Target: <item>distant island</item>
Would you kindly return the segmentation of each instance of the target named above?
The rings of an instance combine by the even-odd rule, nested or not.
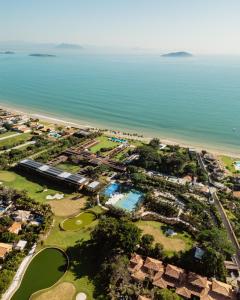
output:
[[[179,57],[181,58],[190,57],[194,56],[190,53],[188,52],[184,52],[183,51],[179,52],[173,52],[161,55],[164,57]]]
[[[15,52],[11,51],[2,51],[4,52],[0,52],[0,54],[15,54]]]
[[[31,53],[33,54],[29,54],[29,56],[40,57],[56,57],[56,55],[50,54],[45,54],[35,53]]]
[[[75,50],[80,50],[84,48],[80,45],[78,44],[70,44],[66,43],[62,43],[56,46],[57,49],[61,49],[72,50],[70,49]]]

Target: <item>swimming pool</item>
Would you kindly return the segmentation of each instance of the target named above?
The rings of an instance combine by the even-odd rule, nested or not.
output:
[[[234,165],[235,163],[235,169],[239,171],[240,171],[240,161],[235,161]]]
[[[115,182],[113,183],[112,183],[109,185],[107,187],[104,191],[103,194],[108,197],[111,197],[114,193],[118,192],[120,188],[120,184]]]
[[[141,192],[135,191],[130,191],[130,192],[126,194],[123,198],[118,201],[117,201],[115,205],[120,208],[124,209],[128,211],[133,211],[136,207],[136,206],[142,198],[143,194]]]

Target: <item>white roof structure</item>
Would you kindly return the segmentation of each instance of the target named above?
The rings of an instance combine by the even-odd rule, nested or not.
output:
[[[94,181],[88,184],[88,188],[93,189],[97,188],[100,184],[100,182],[98,181]]]
[[[17,249],[22,250],[26,247],[27,243],[27,241],[23,240],[19,240],[16,246]]]
[[[66,178],[70,176],[71,174],[72,176],[72,174],[68,172],[64,172],[58,175],[58,176],[62,178]]]
[[[39,167],[39,170],[44,171],[48,170],[49,168],[49,166],[47,165],[41,165],[43,166]]]

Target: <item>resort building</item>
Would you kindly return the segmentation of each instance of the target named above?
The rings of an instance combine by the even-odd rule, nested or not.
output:
[[[73,174],[69,172],[64,171],[55,167],[45,164],[29,159],[24,159],[19,163],[19,167],[26,169],[42,176],[57,182],[59,183],[63,183],[69,186],[71,186],[75,188],[80,189],[88,184],[89,180],[89,179],[82,176],[78,174]]]
[[[25,248],[27,244],[27,241],[23,240],[19,240],[15,247],[16,250],[23,251]]]
[[[0,243],[0,260],[4,260],[7,254],[12,251],[12,245],[10,244],[4,243]]]
[[[18,235],[20,230],[22,229],[22,224],[19,222],[14,222],[8,229],[9,232],[12,233],[16,234]]]
[[[90,183],[86,186],[87,189],[93,192],[94,191],[98,190],[99,189],[101,185],[99,181],[94,181]]]
[[[31,217],[31,213],[32,212],[23,210],[19,210],[15,212],[14,213],[13,217],[16,222],[20,222],[25,223],[29,221]]]
[[[174,289],[177,294],[183,298],[188,299],[197,298],[201,300],[225,300],[236,299],[236,292],[231,285],[214,279],[212,281],[207,278],[200,275],[192,272],[188,272],[183,269],[176,266],[170,264],[164,265],[162,261],[158,260],[148,257],[144,260],[141,256],[137,254],[133,254],[129,264],[129,271],[133,280],[136,281],[143,281],[147,278],[151,281],[153,286],[164,289],[167,288]]]

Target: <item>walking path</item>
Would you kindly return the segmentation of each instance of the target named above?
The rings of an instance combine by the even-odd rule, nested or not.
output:
[[[31,249],[28,254],[23,260],[18,269],[15,275],[11,284],[7,290],[2,296],[1,300],[10,300],[13,295],[18,288],[20,284],[24,274],[35,252],[36,246],[36,244],[34,244],[34,245]]]
[[[189,223],[182,220],[178,217],[167,217],[151,211],[146,211],[141,214],[141,217],[151,216],[156,218],[160,220],[161,221],[170,222],[181,223],[185,225],[193,231],[191,232],[197,232],[197,229]],[[181,211],[180,214],[182,213]]]
[[[28,142],[21,144],[17,146],[13,147],[9,149],[0,151],[0,155],[1,154],[5,152],[10,152],[10,151],[15,149],[19,149],[25,146],[32,145],[36,143],[36,141],[28,141]]]
[[[19,135],[22,133],[16,133],[14,134],[5,136],[0,138],[0,141],[14,137]]]

